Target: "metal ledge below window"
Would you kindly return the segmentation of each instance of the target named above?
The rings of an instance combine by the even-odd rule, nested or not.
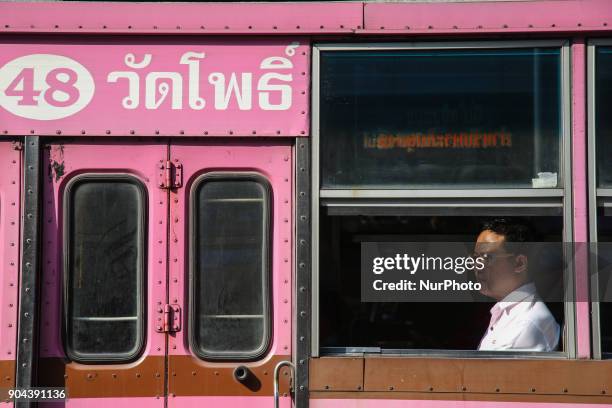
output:
[[[363,199],[329,198],[321,199],[321,205],[327,208],[327,214],[333,216],[348,216],[357,215],[380,216],[396,216],[405,215],[415,216],[424,215],[475,216],[498,216],[502,215],[523,216],[563,216],[563,203],[561,197],[536,197],[515,199],[494,197],[480,197],[456,198],[441,198]]]
[[[391,199],[400,198],[420,199],[429,198],[460,199],[471,198],[524,198],[547,197],[563,197],[563,189],[534,189],[526,188],[520,189],[416,189],[412,190],[402,189],[321,189],[319,194],[320,198],[348,198],[346,199],[367,198]]]
[[[340,357],[363,356],[395,356],[405,358],[431,357],[436,358],[471,358],[517,359],[532,358],[567,359],[567,353],[563,351],[542,352],[534,351],[489,351],[467,350],[417,349],[384,349],[377,347],[320,347],[321,357]]]

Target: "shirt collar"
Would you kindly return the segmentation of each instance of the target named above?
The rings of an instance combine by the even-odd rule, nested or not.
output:
[[[536,295],[536,288],[534,282],[530,282],[523,285],[513,291],[500,301],[495,304],[491,310],[492,315],[494,309],[505,310],[509,310],[510,308],[523,301],[525,301],[529,298],[534,298]]]

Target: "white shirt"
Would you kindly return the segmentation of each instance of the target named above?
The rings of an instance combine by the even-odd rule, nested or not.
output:
[[[480,343],[478,350],[547,351],[554,351],[557,347],[559,340],[560,328],[547,306],[536,294],[536,289],[534,283],[528,283],[516,289],[491,308],[491,321],[487,330]]]

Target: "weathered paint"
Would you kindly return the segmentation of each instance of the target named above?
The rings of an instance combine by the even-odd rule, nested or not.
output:
[[[276,34],[349,33],[362,26],[362,2],[342,2],[264,3],[138,3],[134,2],[98,4],[83,2],[56,4],[52,3],[14,3],[0,3],[0,32],[19,32],[120,33],[223,34]],[[32,7],[36,7],[37,12],[32,14]]]
[[[0,163],[2,163],[2,170],[0,174],[0,269],[2,273],[0,277],[0,302],[2,306],[0,316],[0,361],[14,361],[16,349],[18,294],[18,272],[20,259],[19,257],[21,216],[20,211],[21,164],[20,151],[15,149],[16,145],[9,140],[0,140]]]
[[[104,140],[94,141],[84,140],[78,144],[54,144],[47,146],[43,160],[44,175],[43,220],[42,292],[40,358],[65,357],[61,336],[62,319],[61,306],[63,268],[62,263],[62,230],[63,218],[62,211],[63,195],[66,183],[78,174],[87,173],[126,173],[135,176],[146,187],[148,208],[146,253],[148,254],[146,266],[146,319],[145,348],[139,360],[128,365],[102,365],[90,366],[91,371],[113,368],[118,372],[138,365],[148,356],[165,356],[165,334],[155,332],[158,305],[166,303],[166,258],[167,192],[157,187],[157,170],[161,159],[165,162],[167,155],[167,144],[154,142],[135,143],[114,140],[111,144]],[[163,398],[157,400],[152,394],[150,405],[163,406]],[[70,388],[74,379],[70,376],[64,380],[66,387]],[[73,362],[69,365],[81,370],[85,367]],[[62,175],[55,170],[58,166],[64,169]],[[95,376],[90,388],[96,389]],[[130,398],[120,403],[130,404]],[[88,372],[84,370],[80,375],[85,376]]]
[[[583,300],[589,298],[589,277],[588,268],[587,245],[579,243],[588,242],[588,205],[587,200],[588,188],[587,179],[586,148],[587,144],[586,123],[586,48],[584,39],[578,39],[571,45],[571,60],[572,80],[571,87],[572,103],[571,116],[572,130],[572,194],[573,240],[577,243],[576,248],[575,287],[576,311],[576,326],[577,358],[589,358],[591,349],[590,332],[590,316],[589,303]]]
[[[267,179],[272,189],[272,198],[271,241],[272,245],[271,266],[272,274],[271,283],[272,329],[271,344],[264,357],[253,362],[205,362],[194,356],[189,348],[188,331],[182,330],[169,337],[170,370],[173,371],[173,356],[191,356],[193,366],[210,367],[235,367],[241,364],[248,366],[257,366],[277,355],[290,355],[292,351],[291,335],[292,331],[292,207],[293,203],[292,184],[292,154],[290,142],[260,143],[243,141],[232,143],[226,141],[222,143],[192,142],[188,140],[171,142],[170,155],[172,161],[178,160],[183,166],[183,188],[171,191],[170,206],[170,301],[183,305],[183,327],[189,326],[187,301],[189,268],[188,242],[189,216],[188,207],[191,183],[198,176],[212,171],[249,172],[256,172]],[[271,384],[273,371],[270,370],[267,377],[261,377],[260,381]],[[169,394],[175,394],[173,382],[182,380],[170,377]],[[242,399],[226,399],[224,404],[239,404]],[[206,404],[206,399],[194,396],[193,403]],[[170,398],[168,402],[170,407],[179,406],[174,404],[175,399]]]
[[[462,33],[498,33],[551,32],[609,31],[612,24],[612,9],[608,0],[546,0],[544,1],[485,1],[451,2],[373,2],[364,4],[364,33],[376,32],[380,34],[402,32],[419,34]]]

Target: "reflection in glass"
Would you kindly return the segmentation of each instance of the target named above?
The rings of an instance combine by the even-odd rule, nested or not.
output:
[[[247,358],[255,356],[263,351],[268,341],[268,306],[267,293],[268,271],[268,224],[269,200],[267,190],[262,183],[252,178],[205,179],[194,188],[194,212],[193,225],[194,253],[192,257],[194,264],[193,272],[194,302],[193,316],[194,332],[192,338],[194,349],[200,356],[216,358],[224,357]]]
[[[612,162],[609,157],[612,157],[612,47],[596,47],[595,85],[595,127],[597,144],[596,148],[597,156],[597,182],[599,187],[605,187],[610,188],[612,185]]]
[[[140,284],[143,278],[142,264],[144,236],[143,216],[144,206],[144,193],[134,181],[123,179],[83,178],[71,186],[67,191],[67,254],[67,348],[76,359],[99,360],[134,357],[143,341],[142,325],[142,308]]]
[[[461,188],[470,186],[508,188],[550,188],[559,186],[559,163],[561,132],[561,79],[560,48],[526,48],[522,49],[327,51],[321,51],[320,115],[321,184],[322,188],[433,188],[438,187]]]

